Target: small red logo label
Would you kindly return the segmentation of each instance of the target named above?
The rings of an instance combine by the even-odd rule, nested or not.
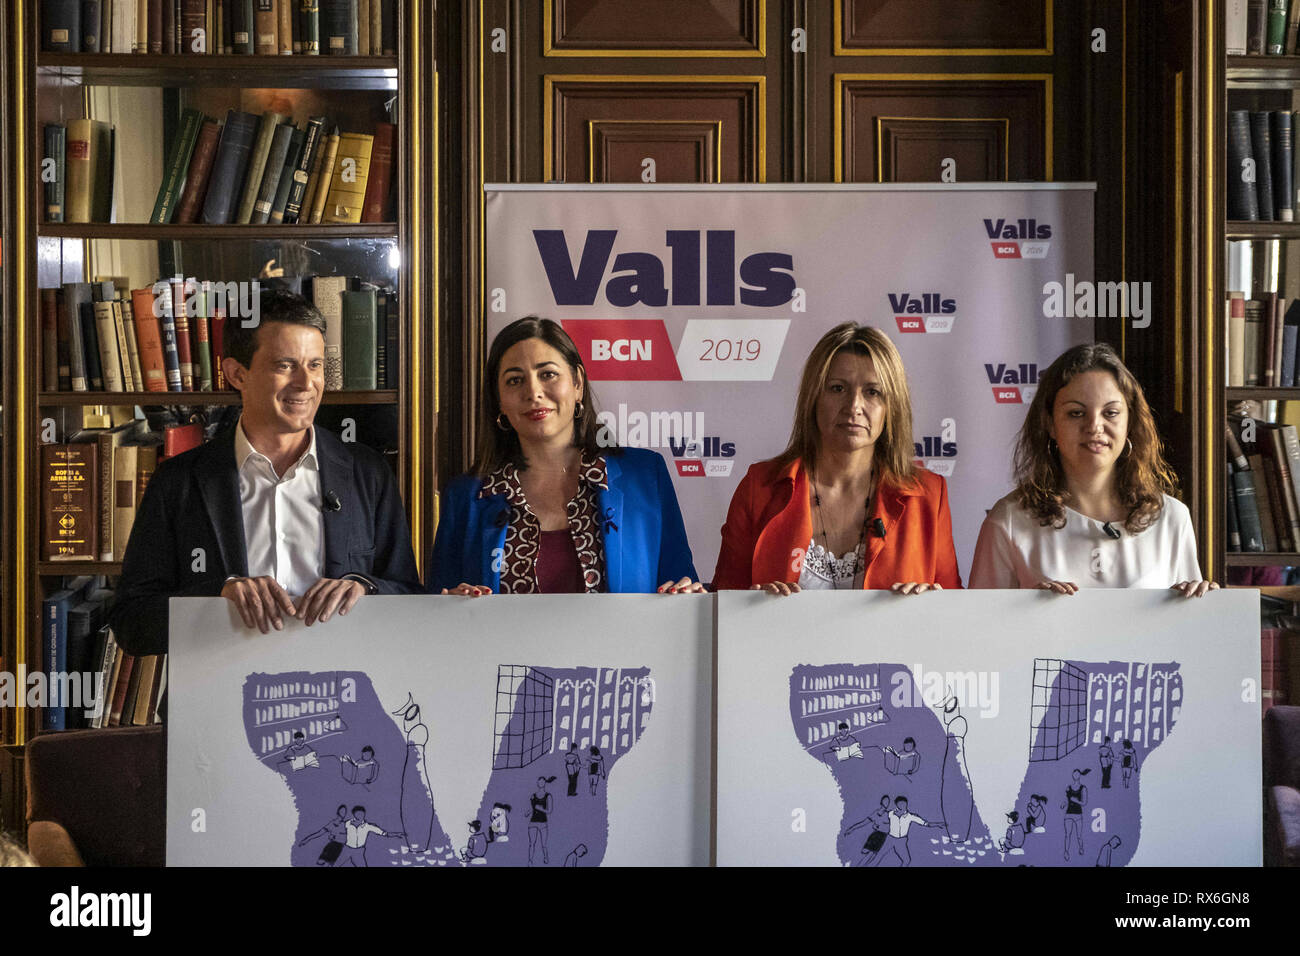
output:
[[[924,319],[916,317],[896,316],[896,320],[900,333],[925,333]]]
[[[680,476],[704,476],[703,462],[699,460],[691,460],[675,459],[675,463]]]
[[[577,346],[590,380],[598,381],[681,381],[681,376],[665,325],[661,319],[615,319],[587,320],[564,320],[561,324]]]
[[[1022,397],[1018,387],[1004,386],[994,386],[992,390],[996,401],[999,403],[1022,403]]]
[[[992,249],[996,258],[1021,258],[1020,245],[1016,242],[1011,242],[1001,241],[991,243]]]

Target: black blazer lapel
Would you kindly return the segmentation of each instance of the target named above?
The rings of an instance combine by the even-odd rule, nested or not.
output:
[[[356,491],[351,457],[338,438],[328,431],[315,426],[317,460],[321,486],[321,495],[324,506],[324,578],[337,578],[349,571],[349,555],[352,548],[352,525],[362,513],[361,504]],[[328,505],[331,494],[337,497],[340,507],[331,511]]]
[[[195,461],[193,473],[212,529],[218,544],[221,559],[227,575],[247,576],[247,558],[236,464],[234,460],[234,430],[229,428],[203,447],[201,460]]]

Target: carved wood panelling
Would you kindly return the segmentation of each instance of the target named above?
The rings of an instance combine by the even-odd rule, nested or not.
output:
[[[619,119],[647,126],[662,121],[694,127],[713,127],[721,145],[714,152],[713,182],[752,182],[765,180],[765,86],[763,77],[681,77],[673,80],[657,77],[597,77],[547,76],[545,84],[545,179],[568,182],[587,182],[593,174],[593,125]],[[681,156],[680,144],[672,150],[674,165]],[[635,157],[639,167],[642,155]]]
[[[961,181],[1004,181],[1008,173],[1007,144],[1010,122],[1004,118],[937,119],[896,117],[877,117],[877,171],[880,182],[942,181],[942,173],[949,160],[954,174],[959,174]]]
[[[763,56],[766,0],[545,0],[545,56],[696,56],[700,55]]]
[[[687,122],[679,121],[594,120],[589,123],[589,181],[603,183],[618,183],[652,181],[662,183],[702,183],[717,182],[718,166],[717,160],[721,144],[721,124],[704,121]],[[653,179],[647,179],[648,160],[653,160]]]
[[[944,52],[948,54],[1051,53],[1052,0],[835,0],[837,28],[835,36],[836,53],[861,54],[875,53],[896,55]]]
[[[935,77],[907,78],[841,74],[836,77],[835,165],[837,181],[873,182],[888,169],[896,178],[887,181],[939,181],[939,159],[958,158],[957,181],[992,179],[1045,180],[1051,178],[1051,155],[1044,132],[1051,128],[1051,77],[1042,75]],[[1002,153],[1000,165],[991,163],[1000,147]],[[927,125],[931,133],[923,138],[918,131]],[[999,123],[1003,131],[993,135]]]

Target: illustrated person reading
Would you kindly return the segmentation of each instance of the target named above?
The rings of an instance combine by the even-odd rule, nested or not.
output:
[[[421,588],[411,549],[407,520],[391,469],[378,454],[360,444],[347,444],[312,424],[324,390],[324,319],[308,301],[287,292],[263,291],[259,299],[260,321],[251,329],[234,320],[226,326],[222,368],[228,382],[242,395],[242,413],[237,424],[202,446],[161,463],[143,496],[127,549],[110,622],[120,645],[131,654],[164,653],[168,643],[168,598],[176,596],[224,596],[233,604],[245,626],[267,633],[294,616],[308,626],[348,612],[364,594],[420,593]]]
[[[734,493],[723,529],[721,549],[712,584],[715,589],[761,589],[781,596],[803,590],[886,588],[906,594],[961,586],[954,549],[945,479],[913,465],[911,404],[905,372],[897,349],[881,331],[849,322],[833,327],[814,347],[803,369],[789,444],[780,457],[753,465]]]
[[[1188,597],[1199,597],[1219,585],[1201,579],[1192,524],[1187,507],[1171,496],[1176,478],[1164,460],[1154,420],[1139,384],[1108,344],[1087,344],[1074,347],[1056,359],[1043,374],[1021,430],[1014,455],[1015,490],[995,504],[984,521],[976,547],[970,579],[972,588],[1037,588],[1073,595],[1080,588],[1170,588]]]
[[[698,581],[674,489],[662,457],[654,451],[602,446],[596,419],[595,399],[580,356],[569,336],[553,321],[530,316],[511,323],[494,338],[487,360],[480,403],[480,444],[473,472],[451,482],[445,490],[427,583],[431,593],[477,596],[494,593],[683,593],[704,591]]]

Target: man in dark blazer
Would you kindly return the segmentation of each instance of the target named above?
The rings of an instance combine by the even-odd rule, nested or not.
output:
[[[346,612],[365,594],[423,593],[411,547],[406,516],[392,471],[378,454],[362,445],[348,444],[313,423],[325,386],[325,319],[306,299],[285,292],[263,291],[259,299],[260,315],[250,329],[234,318],[226,325],[222,369],[228,382],[241,393],[243,409],[238,423],[206,444],[162,463],[147,486],[132,531],[110,620],[119,645],[132,655],[165,653],[168,645],[168,599],[177,596],[225,596],[234,604],[247,628],[282,629],[284,616],[298,617],[308,626]]]

